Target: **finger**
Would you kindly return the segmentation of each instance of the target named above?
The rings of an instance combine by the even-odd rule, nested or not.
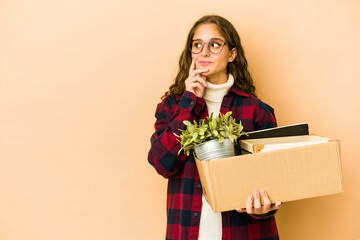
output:
[[[201,55],[198,56],[193,58],[194,62],[194,71],[196,68],[196,62],[200,56]]]
[[[246,206],[246,211],[248,214],[252,214],[253,212],[253,195],[250,195],[248,198]]]
[[[258,190],[255,190],[254,193],[254,204],[255,212],[261,212],[261,206],[260,195]]]
[[[269,212],[269,211],[271,207],[271,202],[266,191],[265,190],[261,190],[260,192],[261,196],[263,199],[264,204],[263,207],[263,212],[265,213]]]
[[[193,77],[197,75],[198,74],[204,73],[209,71],[211,69],[205,68],[201,68],[199,69],[198,69],[191,71],[190,76]]]
[[[275,205],[276,209],[280,209],[282,206],[282,202],[276,202]]]
[[[186,90],[195,93],[198,97],[202,97],[205,87],[207,87],[208,86],[205,80],[199,76],[195,76],[195,77],[185,80],[185,82]]]
[[[190,84],[190,86],[193,90],[194,89],[196,96],[201,97],[203,96],[205,88],[204,84],[204,80],[199,77],[197,77],[193,80],[194,82]]]
[[[240,213],[246,212],[246,208],[237,208],[236,211]]]
[[[203,96],[205,91],[203,90],[205,90],[204,86],[200,83],[199,82],[195,84],[194,87],[195,94],[197,97],[201,97]]]
[[[191,75],[191,74],[196,68],[196,62],[199,56],[197,57],[193,57],[192,60],[189,71],[189,75]]]
[[[282,202],[276,202],[276,203],[272,205],[270,211],[278,210],[279,209],[282,207]]]
[[[191,75],[193,70],[195,70],[195,60],[193,57],[192,60],[189,71],[189,75]]]
[[[200,83],[205,87],[209,86],[208,85],[206,81],[203,77],[201,77],[198,75],[194,77],[195,81],[195,82]]]

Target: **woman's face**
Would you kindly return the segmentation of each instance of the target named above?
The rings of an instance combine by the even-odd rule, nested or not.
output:
[[[235,59],[236,55],[236,48],[230,50],[227,44],[223,47],[222,52],[215,54],[210,52],[208,48],[208,44],[204,44],[203,48],[200,52],[196,54],[192,53],[193,60],[194,58],[196,62],[196,69],[203,68],[209,69],[209,71],[205,73],[202,73],[202,75],[207,77],[208,80],[213,79],[215,83],[217,79],[223,79],[227,72],[227,64]],[[198,27],[194,35],[192,40],[204,42],[208,42],[215,39],[220,39],[221,41],[226,43],[225,39],[220,33],[216,25],[211,23],[209,24],[203,24]]]

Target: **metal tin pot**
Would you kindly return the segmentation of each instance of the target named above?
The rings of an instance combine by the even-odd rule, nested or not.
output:
[[[225,140],[221,143],[218,142],[218,139],[216,139],[204,142],[197,145],[194,148],[195,153],[198,160],[202,161],[228,157],[235,156],[235,148],[234,143],[229,140],[231,139],[225,138]]]

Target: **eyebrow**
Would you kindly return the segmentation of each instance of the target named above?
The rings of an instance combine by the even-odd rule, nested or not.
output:
[[[215,40],[220,40],[224,42],[225,42],[225,40],[218,38],[212,38],[208,41]],[[204,41],[201,39],[194,39],[191,41]]]

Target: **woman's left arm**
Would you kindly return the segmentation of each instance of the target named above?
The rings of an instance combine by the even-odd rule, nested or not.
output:
[[[275,204],[271,204],[271,202],[267,193],[265,190],[260,190],[262,191],[255,190],[254,193],[249,196],[246,204],[246,208],[242,208],[236,209],[239,213],[246,212],[254,217],[254,218],[261,219],[273,216],[277,210],[281,208],[282,204],[281,202],[276,202]],[[277,126],[276,120],[273,108],[259,100],[259,102],[254,112],[253,121],[255,130],[259,130],[264,129],[275,127]],[[262,201],[265,205],[260,205]]]
[[[259,101],[256,106],[253,115],[253,120],[254,130],[261,130],[274,127],[277,127],[276,116],[275,118],[274,110],[272,107],[263,102],[259,100]]]

